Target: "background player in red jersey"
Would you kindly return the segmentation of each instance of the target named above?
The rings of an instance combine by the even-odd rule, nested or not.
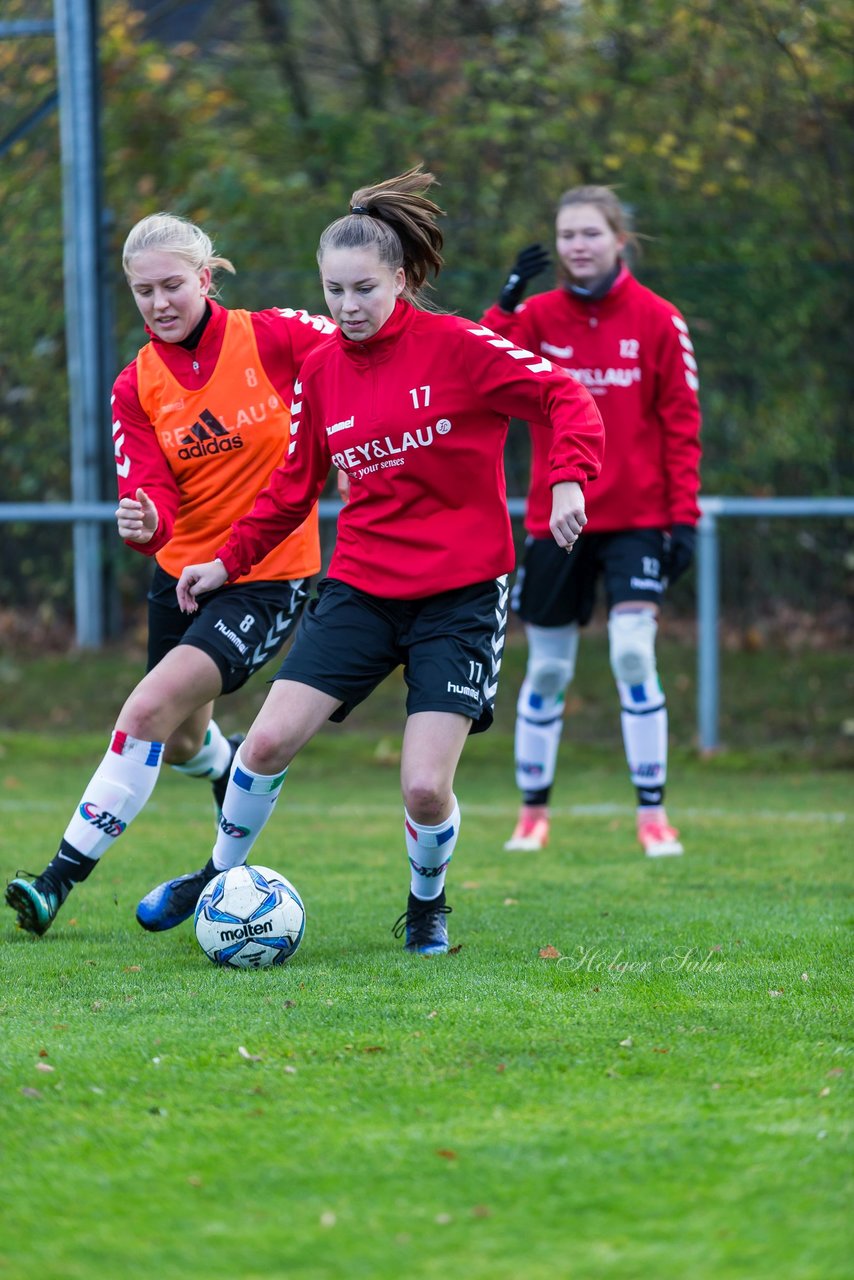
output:
[[[349,500],[340,514],[334,558],[262,709],[235,756],[215,849],[228,857],[236,845],[245,859],[270,816],[291,760],[329,718],[340,721],[401,664],[408,689],[401,764],[405,845],[410,871],[408,906],[395,927],[409,951],[427,955],[448,951],[444,878],[457,841],[461,817],[453,788],[456,767],[469,732],[484,731],[492,721],[514,555],[503,473],[503,447],[511,414],[551,424],[550,529],[563,558],[585,524],[583,487],[599,470],[603,429],[590,393],[548,360],[517,349],[474,321],[418,309],[419,293],[429,273],[442,267],[438,207],[424,195],[435,179],[417,169],[353,194],[350,213],[330,225],[321,237],[318,258],[325,299],[340,330],[327,346],[306,360],[295,395],[291,457],[210,562],[184,568],[177,592],[183,607],[193,611],[198,597],[237,577],[304,518],[334,465],[349,475]]]
[[[335,329],[330,321],[301,312],[274,310],[251,313],[226,310],[210,297],[216,269],[235,270],[226,259],[216,256],[210,239],[197,225],[163,212],[141,220],[128,235],[123,252],[124,272],[151,339],[115,381],[113,396],[113,427],[119,495],[117,530],[128,546],[156,559],[149,599],[148,671],[121,708],[106,755],[86,787],[53,859],[33,882],[20,876],[7,885],[6,898],[23,928],[37,935],[46,932],[72,887],[90,874],[99,859],[145,805],[156,782],[163,759],[186,774],[211,780],[219,808],[237,741],[226,739],[212,717],[214,699],[241,687],[258,667],[272,658],[295,626],[307,594],[305,580],[321,566],[316,510],[306,510],[305,524],[237,582],[205,598],[193,620],[182,613],[174,596],[178,571],[190,556],[213,554],[236,516],[249,509],[288,446],[293,382],[305,356]],[[168,928],[191,915],[203,886],[220,867],[217,863],[167,884],[140,904],[136,916],[147,930]]]
[[[666,590],[692,563],[698,507],[700,443],[697,365],[687,326],[677,308],[638,283],[620,256],[632,237],[620,201],[608,187],[584,186],[567,191],[559,201],[556,220],[559,287],[518,306],[527,282],[548,267],[549,254],[537,244],[523,250],[486,322],[499,333],[567,368],[595,397],[607,430],[602,474],[588,493],[585,533],[571,558],[559,556],[548,534],[548,433],[531,423],[532,459],[526,526],[528,534],[524,563],[514,588],[513,603],[525,623],[529,649],[527,670],[518,701],[515,747],[516,779],[524,801],[507,850],[533,850],[545,847],[549,832],[548,806],[563,723],[565,690],[574,676],[579,630],[591,618],[598,579],[603,578],[607,603],[610,659],[619,694],[624,744],[631,778],[637,790],[637,836],[648,857],[682,854],[683,848],[663,806],[667,767],[667,710],[657,671],[655,644],[659,607]]]

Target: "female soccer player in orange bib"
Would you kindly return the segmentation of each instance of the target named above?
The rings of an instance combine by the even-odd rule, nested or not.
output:
[[[6,897],[22,928],[39,936],[48,929],[73,886],[85,879],[150,799],[163,760],[189,775],[210,780],[219,809],[238,738],[226,739],[212,716],[214,699],[241,687],[257,668],[271,659],[294,628],[307,595],[306,580],[320,568],[317,508],[307,507],[299,527],[232,583],[205,597],[193,619],[180,611],[174,594],[178,574],[188,559],[210,556],[226,536],[234,519],[249,509],[288,449],[293,385],[305,357],[335,329],[329,320],[299,311],[274,309],[251,313],[223,308],[212,296],[215,271],[235,268],[216,253],[204,230],[177,216],[162,212],[143,219],[129,233],[122,252],[125,275],[150,339],[116,380],[113,392],[113,431],[119,495],[117,530],[128,546],[155,560],[148,600],[148,670],[121,708],[106,754],[84,790],[54,857],[33,881],[20,875],[7,886]],[[169,928],[191,915],[204,885],[220,867],[217,863],[169,883],[138,905],[137,918],[149,930]]]

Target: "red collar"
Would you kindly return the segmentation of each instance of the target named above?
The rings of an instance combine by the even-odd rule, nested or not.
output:
[[[347,357],[356,363],[372,363],[386,359],[391,355],[397,342],[414,321],[418,311],[408,302],[398,297],[392,314],[375,334],[362,341],[355,341],[346,337],[340,328],[337,335],[340,349]]]

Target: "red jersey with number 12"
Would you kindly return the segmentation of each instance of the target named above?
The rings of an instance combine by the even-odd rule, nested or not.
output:
[[[588,495],[586,532],[596,533],[636,528],[668,528],[675,522],[694,524],[698,518],[700,408],[698,400],[697,364],[686,321],[674,306],[639,283],[624,267],[611,289],[599,300],[580,299],[563,287],[532,297],[510,314],[495,305],[485,313],[484,322],[516,342],[562,366],[592,392],[605,423],[606,441],[602,474]],[[535,537],[547,538],[551,500],[548,475],[549,436],[541,426],[531,423],[532,456],[526,527]]]

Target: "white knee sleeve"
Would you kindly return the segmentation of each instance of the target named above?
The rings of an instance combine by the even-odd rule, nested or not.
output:
[[[617,683],[621,705],[625,710],[640,711],[652,711],[664,705],[664,698],[657,672],[655,645],[657,630],[657,620],[651,609],[629,612],[612,610],[608,622],[611,668]]]
[[[667,767],[667,714],[664,695],[658,677],[655,652],[657,622],[653,611],[646,609],[634,612],[612,611],[609,620],[610,659],[620,698],[622,728],[627,760],[632,781],[639,788],[661,788],[665,784]]]
[[[561,713],[564,692],[574,676],[578,646],[578,628],[575,623],[559,628],[526,627],[529,649],[527,668],[517,704],[517,714],[536,723],[545,723]]]
[[[554,780],[558,750],[563,724],[564,692],[574,674],[578,643],[578,627],[573,624],[559,628],[526,627],[529,646],[529,655],[526,675],[518,698],[515,738],[516,785],[524,792],[549,790]]]

